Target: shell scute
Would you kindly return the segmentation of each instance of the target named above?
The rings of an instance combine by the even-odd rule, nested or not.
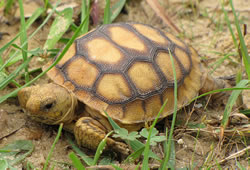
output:
[[[132,26],[140,33],[144,36],[151,40],[152,41],[158,44],[166,46],[169,45],[170,42],[164,37],[163,37],[159,31],[160,30],[155,29],[151,27],[140,24],[133,24]]]
[[[62,66],[68,62],[68,61],[72,59],[73,55],[74,57],[76,53],[76,45],[74,44],[72,44],[69,49],[65,54],[62,59],[61,59],[57,65],[59,67],[64,67]]]
[[[122,47],[138,51],[138,52],[142,52],[146,53],[148,51],[147,46],[146,46],[144,41],[139,38],[135,33],[130,31],[130,30],[125,27],[117,26],[112,27],[108,28],[108,34],[109,34],[111,39],[117,44]]]
[[[159,88],[161,85],[161,81],[154,68],[152,64],[147,62],[134,62],[128,70],[128,75],[132,81],[138,91],[141,95],[145,95],[155,90],[155,89],[159,89]]]
[[[191,63],[192,65],[191,60],[189,53],[190,52],[185,51],[182,49],[178,47],[176,47],[174,52],[175,56],[176,56],[183,67],[185,73],[188,73],[189,72],[191,68]],[[180,56],[182,57],[177,57]]]
[[[97,76],[98,76],[99,72],[95,65],[90,63],[80,56],[76,58],[69,63],[66,68],[65,68],[68,79],[74,82],[74,84],[75,84],[80,87],[87,87],[91,88],[93,86]]]
[[[104,74],[100,79],[97,85],[96,91],[99,95],[107,100],[110,100],[114,102],[122,102],[127,100],[132,97],[132,92],[129,85],[123,75],[119,74]]]
[[[107,40],[102,38],[97,38],[89,41],[85,44],[88,52],[89,59],[93,61],[98,63],[99,62],[105,64],[107,64],[114,65],[118,63],[122,60],[123,54],[121,54],[121,51],[115,47],[114,46],[114,45]]]
[[[157,64],[160,68],[167,80],[167,82],[173,84],[174,80],[173,69],[170,58],[170,54],[166,52],[162,51],[158,53],[155,58]],[[174,60],[174,64],[176,73],[176,77],[178,82],[182,80],[183,78],[183,73],[180,65],[174,55],[171,54]]]

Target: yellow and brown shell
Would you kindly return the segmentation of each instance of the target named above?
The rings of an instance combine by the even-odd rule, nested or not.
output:
[[[180,108],[187,104],[192,98],[196,96],[202,85],[202,73],[199,58],[196,52],[171,34],[163,32],[160,30],[147,25],[135,23],[117,23],[115,24],[103,25],[77,39],[59,63],[48,72],[48,76],[58,84],[62,85],[73,91],[79,100],[85,104],[89,108],[105,116],[104,110],[115,120],[123,124],[135,124],[154,120],[162,105],[166,99],[169,99],[161,116],[164,117],[172,113],[174,104],[174,81],[170,53],[173,57],[178,81],[178,107]]]

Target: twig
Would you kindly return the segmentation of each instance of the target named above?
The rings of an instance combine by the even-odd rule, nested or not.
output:
[[[233,159],[241,156],[245,154],[245,151],[246,153],[249,149],[250,151],[250,146],[247,147],[229,156],[224,159],[219,161],[218,163],[220,164],[231,159]],[[213,164],[214,167],[217,163],[214,163],[216,164]]]
[[[165,13],[166,13],[157,0],[146,0],[149,5],[155,12],[163,21],[165,23],[170,26],[170,28],[178,33],[178,34],[182,32],[178,29],[178,28]]]
[[[111,165],[95,165],[97,166],[92,166],[86,167],[86,170],[94,169],[105,170],[115,170],[115,168]],[[117,166],[125,170],[128,169],[126,170],[132,169],[136,169],[137,165],[133,164],[129,165],[125,164],[119,164],[117,165],[116,163],[116,167]],[[149,164],[149,168],[152,169],[159,169],[160,165],[156,164]],[[139,169],[143,166],[141,165],[140,164]]]

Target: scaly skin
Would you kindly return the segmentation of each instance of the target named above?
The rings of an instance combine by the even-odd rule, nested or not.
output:
[[[83,146],[90,148],[97,148],[100,142],[105,138],[106,134],[106,132],[102,129],[105,129],[102,124],[90,117],[81,117],[76,123],[74,130],[74,132],[78,145]],[[107,140],[107,144],[108,148],[106,149],[111,149],[117,151],[118,151],[126,155],[127,155],[129,150],[128,150],[126,145],[124,143],[118,142],[108,137]]]
[[[78,144],[84,147],[95,150],[98,146],[102,139],[106,136],[107,130],[104,125],[90,117],[86,117],[91,114],[85,113],[80,115],[84,116],[79,119],[75,112],[77,104],[77,100],[74,94],[65,88],[61,86],[56,84],[50,83],[50,84],[41,85],[43,86],[38,85],[25,88],[19,91],[18,96],[19,101],[21,106],[26,110],[28,115],[33,119],[39,122],[53,125],[63,123],[65,124],[66,130],[70,131],[74,134]],[[107,142],[108,149],[112,149],[123,154],[127,155],[129,151],[126,144],[116,141],[108,137]],[[73,122],[76,121],[76,123]]]

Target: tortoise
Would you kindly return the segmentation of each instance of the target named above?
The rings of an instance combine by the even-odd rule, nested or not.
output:
[[[48,124],[57,125],[55,124],[65,123],[65,128],[74,133],[77,143],[82,146],[92,149],[96,149],[99,143],[112,128],[107,119],[105,112],[106,111],[112,119],[122,127],[132,131],[138,130],[145,126],[145,122],[150,122],[154,120],[165,100],[169,99],[160,117],[161,119],[173,113],[174,99],[174,79],[170,55],[172,55],[176,72],[176,77],[178,85],[178,109],[188,105],[191,99],[197,96],[199,92],[203,93],[214,89],[223,88],[226,84],[210,76],[202,65],[199,56],[195,50],[171,34],[160,30],[149,25],[137,23],[115,23],[101,26],[76,39],[59,63],[47,73],[48,77],[53,80],[53,83],[32,86],[21,89],[18,94],[20,104],[34,120]],[[107,143],[108,148],[123,152],[126,152],[126,145],[109,137]],[[50,66],[53,61],[50,61],[44,68]]]

